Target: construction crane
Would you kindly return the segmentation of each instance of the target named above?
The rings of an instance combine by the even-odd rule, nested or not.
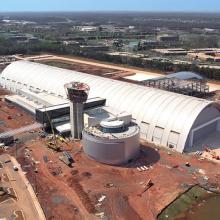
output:
[[[57,146],[57,141],[54,129],[53,124],[51,121],[50,117],[46,109],[46,106],[44,105],[45,112],[47,116],[48,120],[50,124],[51,129],[53,136],[53,142],[48,142],[47,145],[48,147],[56,151],[60,151],[60,147]]]

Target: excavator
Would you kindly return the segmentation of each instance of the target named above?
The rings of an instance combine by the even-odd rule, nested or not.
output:
[[[147,190],[151,188],[154,184],[150,178],[144,185],[144,186],[143,190],[139,193],[138,192],[138,196],[140,196],[141,197]]]

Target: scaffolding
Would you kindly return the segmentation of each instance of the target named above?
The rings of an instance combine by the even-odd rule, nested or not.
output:
[[[146,86],[160,89],[173,92],[182,94],[190,96],[199,97],[206,97],[209,92],[209,86],[205,80],[196,79],[192,79],[184,80],[176,78],[162,78],[158,79],[152,79],[143,81],[142,83]]]

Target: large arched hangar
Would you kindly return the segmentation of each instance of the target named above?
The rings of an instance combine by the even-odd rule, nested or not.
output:
[[[125,110],[131,114],[135,121],[140,127],[141,137],[146,140],[166,147],[172,147],[180,152],[196,149],[200,149],[203,144],[213,145],[217,146],[216,143],[220,143],[220,117],[219,104],[205,100],[165,91],[141,86],[115,80],[108,79],[96,76],[78,72],[25,61],[17,61],[5,68],[0,77],[0,84],[4,87],[15,92],[24,89],[33,91],[35,89],[38,91],[45,92],[54,96],[61,97],[66,102],[66,95],[64,85],[69,82],[76,81],[82,82],[87,84],[91,87],[89,98],[98,97],[106,98],[107,102],[106,104],[121,111]]]

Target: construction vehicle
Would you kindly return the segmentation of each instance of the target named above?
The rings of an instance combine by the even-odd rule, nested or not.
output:
[[[72,163],[74,163],[74,161],[72,157],[67,151],[63,151],[63,156],[60,156],[59,159],[67,165],[67,166],[72,167]]]
[[[14,171],[18,171],[19,170],[17,166],[14,165],[13,168]]]
[[[63,137],[58,135],[57,138],[63,143],[67,143],[67,142]]]
[[[69,159],[69,162],[73,163],[74,161],[72,157],[67,151],[63,151],[63,155],[67,158],[68,161]]]
[[[149,179],[145,185],[144,183],[144,188],[141,193],[140,193],[137,195],[141,197],[143,194],[144,193],[150,188],[154,185],[151,179]]]
[[[66,158],[68,157],[63,156],[59,156],[59,159],[68,166],[71,167],[72,167],[72,162],[71,162]]]
[[[58,152],[61,151],[61,150],[62,149],[53,142],[51,141],[47,143],[47,147],[53,150]]]
[[[54,128],[49,115],[46,109],[46,106],[44,106],[45,110],[48,120],[49,121],[53,136],[54,145],[57,146],[57,141],[55,133]]]

